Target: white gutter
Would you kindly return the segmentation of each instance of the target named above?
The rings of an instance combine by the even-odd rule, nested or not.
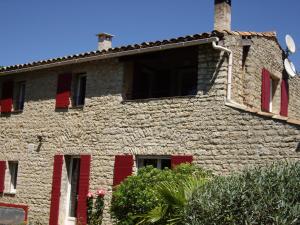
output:
[[[112,58],[132,55],[151,52],[166,50],[171,49],[184,47],[193,46],[204,44],[211,43],[218,41],[218,37],[210,37],[212,38],[208,38],[190,41],[176,43],[168,44],[157,46],[143,48],[139,49],[127,50],[114,53],[109,53],[100,55],[90,56],[85,57],[81,58],[67,60],[63,60],[59,62],[47,63],[43,65],[31,66],[26,67],[9,71],[0,72],[0,76],[18,73],[26,72],[43,69],[51,68],[55,67],[81,63]]]
[[[228,66],[227,85],[227,92],[225,100],[225,105],[232,107],[238,108],[243,110],[247,110],[247,107],[243,105],[238,103],[231,99],[232,80],[232,76],[233,58],[233,52],[229,49],[222,46],[217,45],[216,41],[215,40],[212,44],[213,48],[217,50],[223,51],[227,53],[228,53],[228,58],[229,58],[228,62]]]

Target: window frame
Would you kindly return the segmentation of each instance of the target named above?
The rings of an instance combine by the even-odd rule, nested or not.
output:
[[[279,115],[280,113],[280,93],[281,89],[280,86],[282,78],[282,74],[276,71],[273,71],[269,69],[265,68],[263,68],[262,77],[266,75],[263,74],[267,73],[268,75],[268,81],[266,77],[265,77],[265,81],[263,80],[262,79],[262,83],[261,108],[261,112],[265,112],[267,113]],[[266,95],[268,95],[268,98],[266,98]],[[266,81],[269,83],[267,85]]]
[[[87,74],[85,73],[81,73],[74,75],[76,76],[74,89],[73,100],[73,106],[76,107],[83,107],[85,104],[86,92],[86,88]],[[82,104],[79,102],[81,98],[78,97],[81,96],[82,92],[80,91],[82,91],[81,87],[82,83],[82,78],[85,78],[84,97],[83,95],[83,104]]]
[[[17,190],[18,173],[19,169],[19,162],[17,161],[13,161],[7,161],[6,177],[7,176],[5,179],[6,180],[5,184],[5,189],[4,193],[9,194],[16,194]]]
[[[159,169],[163,169],[165,168],[161,168],[162,162],[162,160],[170,160],[170,169],[171,167],[171,156],[169,155],[137,155],[136,158],[136,164],[137,170],[138,170],[145,167],[144,164],[144,162],[140,160],[150,159],[154,159],[157,160],[157,167],[155,168]]]
[[[279,114],[280,112],[280,92],[281,88],[280,87],[281,79],[277,78],[279,77],[274,76],[274,74],[270,73],[270,92],[269,107],[269,111],[270,113]]]
[[[65,219],[66,223],[72,221],[76,221],[77,217],[78,197],[78,191],[77,186],[79,185],[80,173],[80,156],[78,155],[65,155],[65,157],[69,157],[69,163],[66,168],[67,170],[67,187],[65,207]],[[76,199],[77,199],[75,203],[75,217],[71,216],[70,217],[71,203],[72,180],[74,175],[73,172],[73,166],[74,160],[78,160],[78,172],[76,180]]]

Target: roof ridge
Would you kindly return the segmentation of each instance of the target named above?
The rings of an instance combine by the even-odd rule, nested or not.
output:
[[[223,31],[217,31],[225,34],[233,35],[250,36],[256,36],[273,37],[277,37],[277,32],[275,31],[265,31],[261,32],[253,31],[241,31],[237,30],[233,31],[225,30],[221,30]]]

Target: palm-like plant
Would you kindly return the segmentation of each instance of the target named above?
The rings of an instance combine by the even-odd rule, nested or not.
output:
[[[139,225],[155,224],[170,225],[178,225],[182,224],[185,208],[189,200],[197,189],[205,184],[208,180],[208,178],[202,177],[191,177],[180,182],[178,183],[172,182],[164,182],[157,190],[158,194],[163,201],[163,204],[159,205],[147,213],[142,215],[137,216],[136,218],[140,218],[140,221],[136,224]]]

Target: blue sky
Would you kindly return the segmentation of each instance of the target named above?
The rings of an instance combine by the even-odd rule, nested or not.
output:
[[[97,40],[95,34],[101,32],[106,32],[116,35],[113,45],[117,46],[167,38],[190,34],[213,31],[213,0],[111,0],[105,1],[99,0],[0,0],[0,24],[1,28],[0,43],[0,65],[11,65],[83,52],[97,49]],[[242,0],[232,0],[233,7],[232,24],[232,30],[253,31],[277,31],[280,43],[285,47],[284,36],[288,33],[292,35],[299,47],[297,53],[291,57],[296,66],[300,71],[300,31],[299,24],[300,0],[263,0],[254,0],[250,1]]]

